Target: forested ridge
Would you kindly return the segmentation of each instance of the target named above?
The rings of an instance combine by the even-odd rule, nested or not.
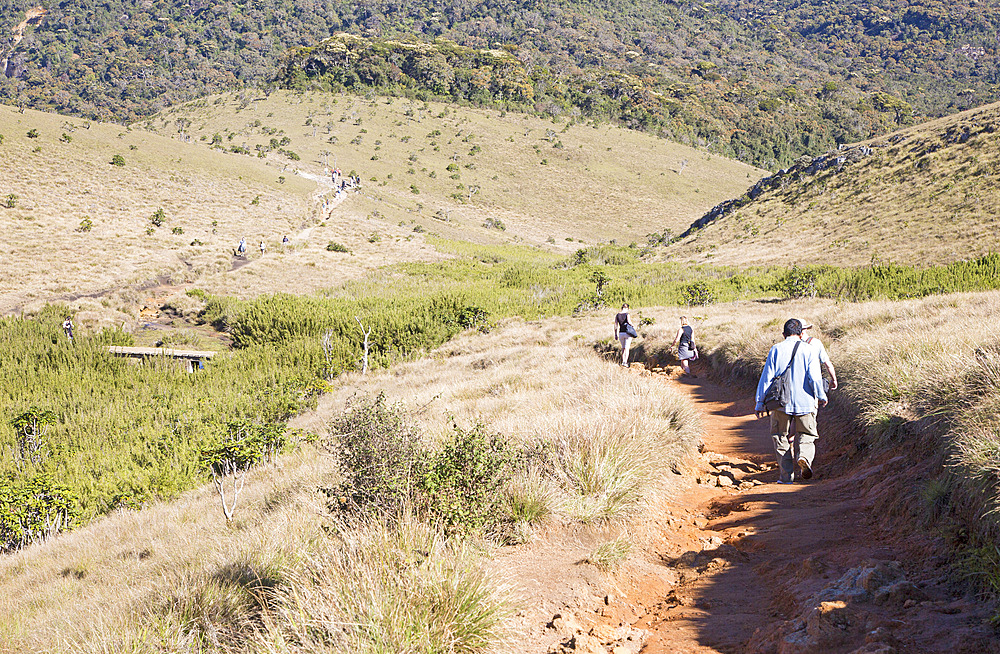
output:
[[[277,81],[301,87],[323,85],[425,95],[556,115],[613,120],[773,169],[805,153],[817,153],[841,142],[863,139],[919,118],[946,114],[994,99],[998,77],[996,52],[1000,2],[914,0],[872,3],[726,0],[717,4],[620,0],[600,3],[499,0],[438,2],[385,0],[269,0],[243,4],[197,0],[183,4],[139,0],[80,1],[43,4],[48,13],[26,29],[23,41],[2,46],[7,73],[0,77],[0,101],[95,118],[130,121],[168,105],[223,88],[271,86]],[[468,66],[469,56],[434,61],[448,80],[471,80],[463,86],[433,84],[399,66],[399,42],[425,42],[441,51],[443,39],[465,48],[506,52],[512,61],[501,76],[490,70],[491,83],[471,84],[489,65]],[[339,72],[321,64],[330,47],[313,48],[340,31],[367,38],[367,54],[342,63]],[[35,2],[1,0],[0,27],[9,36]],[[510,94],[510,86],[530,86],[530,94]]]

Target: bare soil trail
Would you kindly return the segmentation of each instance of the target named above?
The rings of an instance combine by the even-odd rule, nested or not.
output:
[[[807,482],[779,486],[767,421],[754,418],[752,397],[701,378],[664,380],[685,390],[705,416],[704,458],[709,476],[679,501],[679,508],[708,519],[695,522],[706,534],[698,542],[710,544],[700,551],[671,552],[672,535],[664,533],[663,565],[675,570],[679,582],[664,595],[664,588],[636,588],[628,598],[645,612],[633,625],[649,632],[644,654],[775,652],[779,654],[831,653],[864,654],[971,652],[1000,652],[1000,642],[989,625],[987,608],[966,595],[942,570],[942,542],[916,525],[905,533],[893,530],[879,508],[891,504],[886,486],[905,478],[907,470],[902,457],[887,452],[883,458],[859,458],[854,452],[844,425],[821,412],[815,477]]]

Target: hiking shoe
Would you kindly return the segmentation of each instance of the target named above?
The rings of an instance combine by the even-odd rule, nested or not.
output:
[[[811,479],[813,475],[813,472],[809,463],[804,458],[800,458],[797,463],[799,471],[799,475],[802,479],[807,480]]]
[[[791,480],[784,480],[780,479],[775,482],[778,484],[786,485],[787,484],[791,484],[795,483]]]

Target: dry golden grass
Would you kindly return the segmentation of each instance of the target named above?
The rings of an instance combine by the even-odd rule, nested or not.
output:
[[[915,468],[929,461],[946,461],[948,479],[906,478],[906,489],[919,489],[917,494],[894,498],[896,514],[910,524],[927,524],[945,514],[962,519],[960,524],[941,523],[940,528],[967,530],[972,545],[986,545],[982,568],[970,575],[996,580],[997,570],[993,547],[1000,530],[1000,493],[1000,340],[1000,292],[953,294],[899,302],[836,303],[829,301],[801,301],[778,304],[750,302],[699,308],[693,322],[703,353],[710,355],[714,368],[747,386],[755,385],[770,345],[780,340],[783,323],[790,317],[804,318],[816,326],[814,334],[822,339],[835,365],[840,387],[829,396],[845,417],[855,418],[866,430],[831,435],[836,443],[880,454],[895,448],[913,457]],[[995,593],[1000,586],[987,580],[988,592]]]
[[[993,104],[900,130],[894,134],[867,142],[874,152],[857,163],[846,165],[840,174],[832,169],[789,182],[785,188],[767,192],[754,201],[714,222],[672,248],[674,259],[737,265],[798,264],[864,265],[876,260],[925,265],[971,259],[1000,248],[1000,181],[1000,152],[994,135],[1000,121],[1000,104]],[[966,129],[970,135],[965,142],[960,137]]]
[[[514,442],[530,442],[540,439],[550,445],[558,460],[556,475],[538,493],[545,496],[551,511],[585,522],[628,518],[645,509],[645,502],[660,489],[663,472],[689,454],[698,437],[698,419],[683,398],[652,379],[630,374],[594,355],[594,347],[610,329],[612,320],[597,317],[585,320],[565,318],[533,323],[511,320],[487,335],[466,332],[436,351],[433,356],[365,375],[349,374],[338,381],[338,388],[323,399],[316,413],[293,423],[316,431],[355,394],[385,392],[389,400],[400,400],[419,413],[420,422],[429,435],[445,436],[453,419],[463,426],[481,422]]]
[[[223,146],[243,145],[250,150],[275,138],[289,137],[290,143],[282,147],[302,157],[297,163],[276,152],[267,156],[277,165],[287,165],[318,174],[335,165],[345,173],[356,170],[361,177],[365,194],[391,223],[402,221],[451,238],[481,242],[522,242],[570,252],[580,246],[576,242],[641,241],[646,234],[668,228],[677,233],[708,208],[723,199],[741,193],[765,173],[760,170],[641,133],[609,126],[557,123],[523,114],[481,110],[395,98],[364,98],[343,94],[276,92],[265,97],[237,93],[214,96],[166,110],[148,123],[162,134],[177,134],[176,120],[191,120],[190,134],[197,139],[223,135]],[[482,227],[487,217],[498,218],[508,227],[502,232]],[[478,188],[469,201],[469,188]]]
[[[640,241],[645,233],[680,228],[717,201],[739,192],[762,174],[759,170],[627,130],[551,123],[525,116],[385,99],[368,100],[346,95],[274,93],[243,108],[240,94],[218,96],[168,110],[131,129],[0,106],[0,204],[11,194],[18,196],[14,208],[0,208],[0,223],[6,234],[0,255],[0,313],[88,294],[108,300],[101,305],[128,315],[151,299],[145,289],[153,280],[246,297],[264,293],[318,291],[361,276],[376,267],[403,261],[433,261],[443,257],[424,242],[424,234],[488,243],[528,243],[565,252],[603,240]],[[363,193],[350,195],[324,219],[319,206],[331,189],[312,180],[327,178],[325,163],[362,174]],[[287,135],[301,162],[273,152],[263,159],[210,148],[215,133],[225,136],[221,146],[254,145]],[[232,250],[241,237],[247,237],[251,264],[232,271]],[[162,207],[166,223],[147,235],[153,213]],[[329,242],[343,243],[352,254],[326,251]],[[507,230],[484,228],[487,218],[502,221]],[[126,166],[111,166],[112,156],[123,155]],[[465,202],[449,197],[464,185]],[[263,240],[269,253],[261,259],[256,246]],[[85,218],[93,222],[91,231],[78,231]],[[177,119],[191,120],[180,133]]]
[[[137,652],[313,652],[336,641],[352,651],[369,651],[337,626],[338,621],[371,620],[389,644],[401,636],[389,627],[420,618],[423,606],[433,606],[445,636],[474,640],[484,633],[493,645],[469,651],[493,651],[505,643],[506,588],[518,596],[518,580],[489,567],[482,568],[469,551],[449,546],[425,526],[409,523],[389,531],[379,522],[333,524],[317,487],[336,483],[335,461],[318,450],[306,448],[252,473],[233,523],[227,527],[212,486],[190,492],[176,502],[112,514],[80,529],[0,559],[0,577],[7,592],[0,601],[0,651]],[[512,439],[548,438],[557,446],[562,479],[529,476],[518,481],[523,494],[551,510],[538,510],[539,521],[606,524],[643,520],[652,499],[673,491],[684,480],[668,471],[696,447],[699,423],[687,401],[653,378],[629,374],[594,351],[611,326],[611,315],[582,319],[557,319],[528,324],[513,320],[487,335],[467,332],[424,359],[367,375],[344,375],[316,411],[293,420],[292,425],[321,433],[353,394],[385,391],[390,399],[404,401],[429,439],[443,435],[452,416],[463,425],[478,421]],[[463,616],[468,607],[476,607],[478,626],[448,620],[448,615]],[[608,566],[624,557],[626,545],[599,557]],[[373,615],[373,605],[398,618],[386,622]],[[422,587],[436,592],[434,603],[421,604]],[[558,533],[542,531],[532,538],[559,538]],[[531,544],[520,547],[519,557],[530,556]],[[405,561],[430,556],[421,567]]]

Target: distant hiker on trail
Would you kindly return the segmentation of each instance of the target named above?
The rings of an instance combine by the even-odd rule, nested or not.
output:
[[[289,239],[287,235],[284,235],[282,241],[283,244],[285,244],[289,243]]]
[[[68,316],[63,323],[62,327],[65,333],[69,340],[73,341],[73,330],[74,326],[71,317]]]
[[[838,385],[835,369],[825,347],[819,339],[813,336],[805,336],[804,331],[813,329],[813,325],[800,320],[802,322],[803,338],[802,340],[816,349],[819,356],[821,366],[826,369],[829,376],[829,381],[824,377],[824,390],[827,391],[837,389]]]
[[[246,251],[246,239],[244,236],[240,241],[237,248],[236,253],[239,256],[243,256]]]
[[[636,334],[634,327],[630,324],[629,307],[626,303],[623,304],[620,312],[616,314],[615,321],[615,337],[620,342],[622,349],[622,355],[621,366],[626,367],[630,365],[628,361],[631,340]]]
[[[262,256],[265,254],[266,248],[265,242],[262,240],[260,243],[259,248]]]
[[[693,329],[690,325],[687,318],[683,316],[680,319],[680,326],[675,336],[672,347],[677,347],[677,355],[680,360],[684,376],[697,377],[691,372],[689,361],[697,359],[697,350],[694,343],[693,336]]]
[[[784,340],[770,348],[757,388],[755,412],[758,418],[762,418],[769,413],[772,438],[779,469],[779,483],[788,484],[799,478],[805,480],[812,478],[815,452],[815,442],[818,438],[816,418],[818,408],[827,405],[827,397],[824,389],[818,352],[815,346],[804,344],[802,337],[802,322],[793,318],[785,322],[783,330]],[[787,370],[789,374],[789,395],[784,404],[768,409],[764,402],[773,381],[782,377]],[[794,429],[796,435],[790,439],[790,429]]]

